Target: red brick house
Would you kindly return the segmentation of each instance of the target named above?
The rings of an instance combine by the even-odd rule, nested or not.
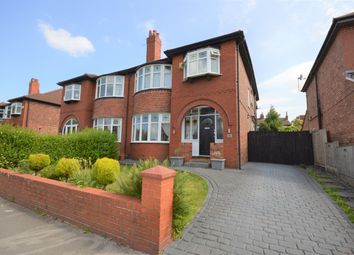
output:
[[[165,51],[167,58],[160,59],[161,45],[159,34],[155,31],[150,31],[147,40],[146,63],[127,69],[101,75],[86,74],[57,83],[63,87],[63,94],[59,132],[64,134],[77,131],[89,127],[108,130],[116,134],[120,147],[121,159],[130,158],[134,159],[155,158],[162,160],[179,152],[188,161],[195,157],[209,158],[214,150],[218,150],[226,160],[226,167],[238,167],[247,161],[247,133],[251,130],[255,130],[256,102],[259,98],[251,60],[243,32],[239,31]]]
[[[307,109],[302,130],[308,130],[313,131],[326,128],[329,141],[337,141],[341,144],[347,144],[354,143],[354,45],[354,13],[349,14],[333,19],[333,22],[302,90],[302,92],[306,92],[307,104]]]
[[[3,123],[13,124],[18,126],[30,128],[41,133],[46,133],[57,134],[59,126],[58,127],[59,121],[62,89],[51,91],[44,93],[39,93],[39,80],[32,78],[29,84],[29,90],[27,95],[8,100],[10,102],[0,105],[0,114],[2,111],[2,117]]]

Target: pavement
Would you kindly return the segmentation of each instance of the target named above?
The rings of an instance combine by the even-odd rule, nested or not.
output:
[[[235,254],[246,255],[250,254],[275,255],[285,254],[292,255],[308,255],[312,254],[331,255],[354,254],[354,225],[350,223],[344,214],[322,190],[320,186],[300,167],[276,164],[254,163],[248,163],[240,170],[187,169],[206,178],[209,182],[209,193],[204,207],[193,221],[186,229],[182,238],[170,244],[164,252],[168,255],[193,254]],[[114,242],[61,221],[48,216],[44,216],[0,198],[0,255],[24,254],[142,254],[125,247],[119,246]]]
[[[110,240],[89,232],[48,216],[39,214],[33,211],[24,208],[16,204],[0,198],[0,254],[3,255],[45,255],[78,255],[83,254],[87,255],[96,254],[104,255],[135,254],[143,254],[126,247],[117,245],[116,243]]]
[[[241,170],[187,169],[205,177],[210,183],[209,194],[205,206],[185,231],[182,239],[174,242],[165,250],[165,254],[177,255],[184,254],[201,254],[206,255],[213,254],[235,254],[246,255],[250,254],[275,255],[285,254],[294,255],[308,255],[312,254],[331,255],[354,254],[354,226],[314,180],[300,167],[276,164],[256,163],[247,163]]]

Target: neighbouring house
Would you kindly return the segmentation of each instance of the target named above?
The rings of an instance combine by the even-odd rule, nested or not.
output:
[[[49,133],[56,134],[58,133],[60,112],[61,103],[62,89],[55,90],[44,93],[39,93],[40,85],[38,79],[30,79],[28,95],[8,100],[9,103],[2,106],[0,104],[0,112],[3,107],[3,123],[6,123],[18,126],[30,128],[41,133]]]
[[[291,126],[291,123],[288,118],[288,114],[286,111],[286,116],[284,117],[280,117],[283,126]],[[259,118],[257,118],[257,126],[256,130],[259,130],[260,124],[264,122],[265,121],[265,117],[263,113],[261,113]]]
[[[2,123],[6,118],[7,120],[7,117],[10,113],[10,107],[7,107],[11,104],[7,102],[0,102],[0,123]]]
[[[162,160],[177,154],[184,156],[186,161],[203,158],[207,159],[217,150],[225,160],[226,167],[239,167],[248,160],[247,149],[247,133],[256,128],[256,102],[259,98],[252,63],[243,32],[239,31],[165,51],[166,58],[161,59],[161,42],[158,32],[150,30],[147,41],[146,63],[126,69],[100,75],[86,74],[57,83],[63,87],[63,91],[59,133],[65,134],[91,127],[107,130],[115,134],[120,145],[120,159],[134,159],[155,158]]]
[[[337,141],[341,144],[354,144],[354,38],[354,12],[340,17],[333,18],[333,22],[318,55],[301,92],[306,92],[307,108],[303,126],[303,130],[315,131],[321,129],[327,129],[328,141]]]

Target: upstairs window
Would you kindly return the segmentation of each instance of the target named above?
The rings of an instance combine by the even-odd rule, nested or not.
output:
[[[79,125],[77,121],[74,119],[69,119],[64,125],[62,130],[62,134],[64,135],[78,132]]]
[[[136,72],[135,81],[135,92],[137,92],[143,90],[151,89],[166,88],[171,88],[172,84],[172,66],[170,65],[163,65],[157,64],[155,65],[149,65],[142,67]]]
[[[93,127],[100,130],[106,130],[114,134],[116,137],[117,142],[121,142],[121,137],[122,123],[122,119],[120,118],[98,118],[94,120]]]
[[[11,106],[11,115],[20,115],[22,111],[22,103],[16,102],[17,103],[12,103]]]
[[[354,82],[354,70],[349,70],[345,72],[345,76],[347,80]]]
[[[81,89],[81,85],[79,84],[71,84],[73,85],[69,85],[65,86],[64,102],[65,101],[79,101],[80,99]]]
[[[187,79],[193,77],[201,76],[206,74],[219,75],[220,73],[220,53],[219,49],[211,48],[204,48],[192,52],[188,52],[184,59],[184,79]]]
[[[101,77],[97,80],[96,93],[96,98],[109,97],[123,97],[124,95],[124,76],[103,76],[105,77]]]

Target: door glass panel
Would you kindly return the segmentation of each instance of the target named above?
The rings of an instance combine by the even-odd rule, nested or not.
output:
[[[187,140],[191,139],[190,138],[190,117],[186,117],[185,119],[184,136],[186,137],[183,137]]]
[[[210,114],[214,114],[215,112],[216,111],[212,108],[208,107],[204,108],[201,108],[200,110],[200,114],[203,115]]]
[[[222,119],[220,115],[217,115],[216,118],[216,127],[217,139],[223,139],[223,124]]]
[[[192,135],[193,139],[198,139],[198,116],[192,116]]]

